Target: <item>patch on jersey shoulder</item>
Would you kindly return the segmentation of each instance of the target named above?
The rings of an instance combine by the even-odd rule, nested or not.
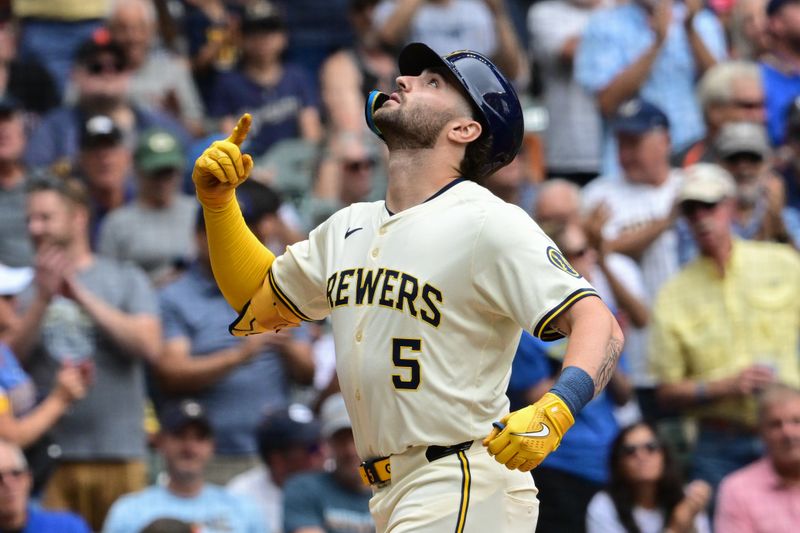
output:
[[[560,251],[550,245],[546,251],[550,263],[560,270],[576,278],[580,278],[582,277],[570,264],[564,257]]]

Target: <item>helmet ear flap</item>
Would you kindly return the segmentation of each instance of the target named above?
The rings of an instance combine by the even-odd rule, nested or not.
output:
[[[366,122],[370,130],[383,140],[385,140],[381,132],[374,122],[374,112],[390,99],[389,95],[377,90],[373,90],[369,94],[366,101],[365,110],[365,116]]]

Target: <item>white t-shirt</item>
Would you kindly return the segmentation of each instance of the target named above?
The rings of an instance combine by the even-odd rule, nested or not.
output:
[[[593,497],[588,506],[586,519],[587,533],[627,533],[626,529],[621,525],[614,503],[607,492],[599,492]],[[634,507],[633,512],[634,520],[642,533],[661,533],[665,527],[663,513],[656,509],[647,509],[640,507]],[[697,515],[694,522],[695,533],[710,533],[710,526],[707,514],[703,512]]]
[[[246,471],[236,476],[229,481],[226,487],[227,491],[235,495],[247,496],[257,505],[261,512],[268,531],[275,533],[283,533],[283,492],[272,480],[268,468],[262,464]]]

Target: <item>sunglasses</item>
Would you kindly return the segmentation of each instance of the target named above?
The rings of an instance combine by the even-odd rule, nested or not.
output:
[[[11,480],[17,480],[27,473],[27,470],[22,468],[8,470],[4,471],[0,471],[0,483],[5,483]]]
[[[585,246],[579,249],[571,251],[565,251],[564,253],[565,257],[572,259],[579,259],[586,255],[589,250],[589,246]]]
[[[628,457],[634,456],[637,452],[641,450],[647,452],[648,454],[652,454],[660,450],[661,448],[660,444],[655,441],[650,441],[640,444],[626,444],[621,447],[621,451],[623,456]]]
[[[763,162],[763,158],[760,154],[749,152],[738,152],[724,158],[725,162],[731,164],[736,164],[744,162],[753,164],[757,164]]]
[[[86,66],[86,70],[93,75],[97,75],[105,73],[110,74],[115,74],[123,71],[123,65],[117,61],[97,61],[90,63]]]
[[[765,103],[763,100],[754,100],[750,101],[746,100],[734,100],[730,102],[732,106],[738,107],[744,109],[759,109],[764,107]]]
[[[361,160],[344,160],[342,163],[344,169],[349,172],[356,172],[360,171],[371,170],[375,166],[375,162],[371,159],[363,159]]]
[[[698,201],[686,201],[681,204],[680,209],[683,215],[687,217],[691,217],[697,213],[696,212],[713,210],[720,202],[713,203]]]

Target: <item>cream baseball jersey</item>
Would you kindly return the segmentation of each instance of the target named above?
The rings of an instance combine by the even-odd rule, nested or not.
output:
[[[400,453],[410,446],[453,444],[485,437],[493,422],[509,411],[505,392],[522,327],[544,340],[561,336],[549,326],[555,316],[577,300],[596,294],[588,282],[573,270],[553,244],[523,210],[502,202],[478,184],[458,179],[425,202],[396,214],[389,213],[384,202],[355,204],[338,212],[311,233],[308,240],[291,246],[273,263],[269,276],[274,289],[302,319],[331,318],[337,357],[337,373],[352,422],[358,453],[365,459]]]

